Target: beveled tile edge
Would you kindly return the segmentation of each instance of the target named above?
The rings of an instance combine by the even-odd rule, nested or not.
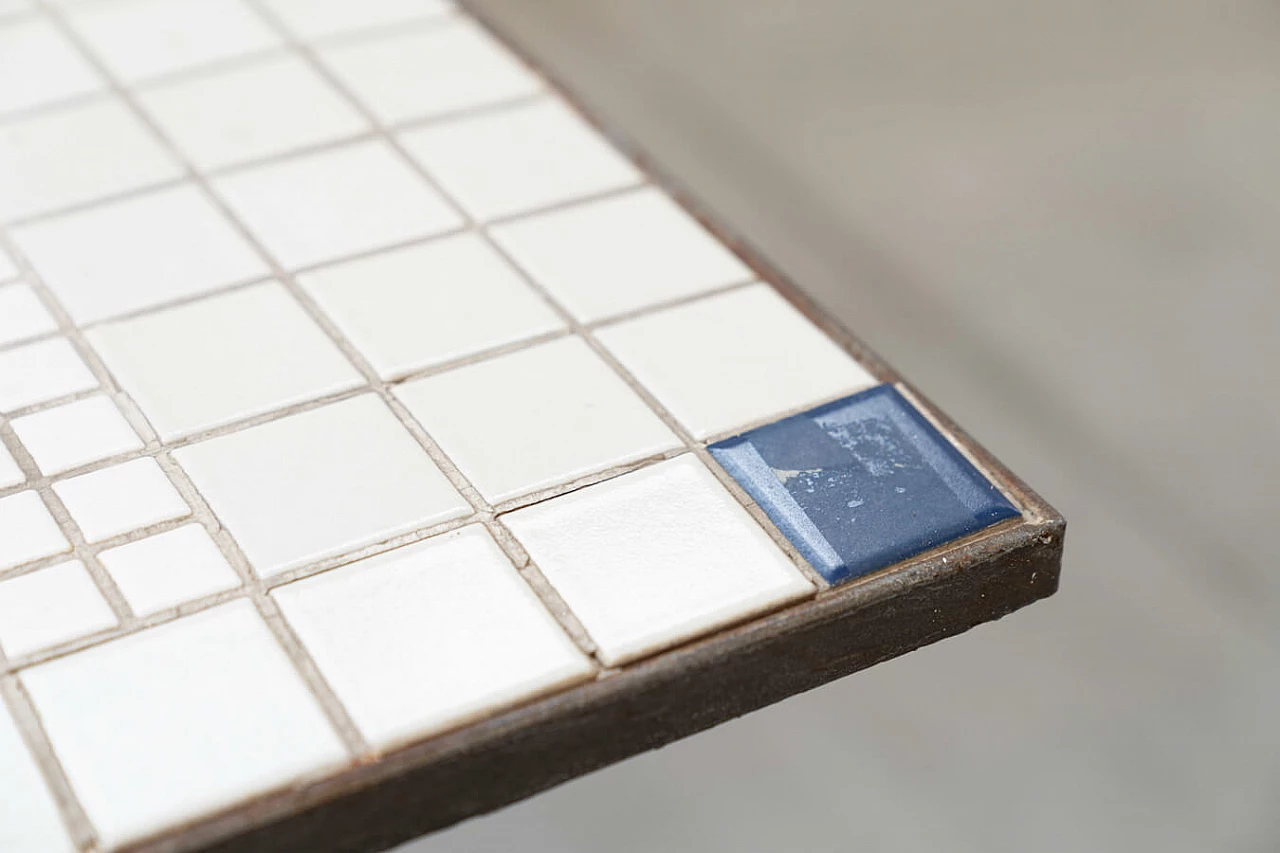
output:
[[[491,19],[463,0],[462,8],[527,63],[661,188],[877,379],[895,385],[942,434],[1022,511],[1022,517],[999,523],[838,587],[824,587],[813,597],[618,669],[606,670],[597,680],[533,701],[466,726],[364,759],[329,777],[290,786],[125,848],[125,853],[270,853],[287,848],[319,853],[381,850],[514,802],[591,771],[704,730],[777,701],[1001,617],[1056,592],[1066,524],[1062,516],[751,247],[704,211],[673,179],[596,118],[555,75],[531,60]],[[783,538],[753,503],[747,507],[777,540]]]

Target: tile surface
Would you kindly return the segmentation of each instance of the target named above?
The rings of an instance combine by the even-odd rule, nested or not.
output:
[[[241,600],[29,669],[21,675],[70,783],[105,845],[112,848],[157,830],[345,761],[345,752],[312,697],[252,605]]]
[[[587,322],[750,279],[753,274],[743,263],[663,194],[650,188],[619,197],[588,203],[495,227],[491,233],[531,275],[555,295],[579,320]]]
[[[57,323],[31,287],[21,281],[0,286],[0,345],[7,344],[57,331]],[[0,269],[0,277],[3,277],[3,269]],[[5,263],[0,260],[0,268]]]
[[[503,520],[591,635],[605,664],[616,665],[693,638],[811,593],[814,587],[696,457],[686,455],[505,515]]]
[[[297,302],[277,283],[266,283],[132,319],[100,326],[89,333],[89,338],[124,389],[128,391],[163,438],[178,437],[360,385],[363,378]]]
[[[0,499],[0,569],[13,567],[29,561],[69,551],[70,545],[36,491],[25,490]]]
[[[187,447],[175,453],[220,520],[228,527],[259,575],[271,575],[305,562],[353,549],[413,529],[464,515],[471,509],[382,401],[371,393]]]
[[[0,490],[22,483],[25,479],[25,475],[8,449],[0,443]]]
[[[43,473],[47,475],[60,473],[95,461],[142,448],[143,442],[116,405],[109,397],[98,395],[15,419],[12,424],[15,433]]]
[[[85,58],[81,56],[52,23],[37,18],[0,22],[0,114],[38,106],[100,90],[105,85]]]
[[[33,757],[8,711],[0,701],[0,766],[6,770],[0,777],[0,848],[10,853],[73,853],[76,849],[65,829],[56,805]]]
[[[886,384],[711,446],[710,453],[744,488],[826,579],[835,582],[866,574],[1020,513],[895,388]]]
[[[454,5],[448,0],[365,0],[359,3],[351,3],[346,0],[265,0],[265,5],[282,20],[291,32],[303,39],[320,38],[370,28],[386,27],[431,19],[453,11]]]
[[[577,649],[482,526],[469,527],[283,587],[273,593],[286,617],[366,737],[378,747],[450,728],[484,713],[593,676],[591,661]]]
[[[634,392],[580,338],[569,337],[402,385],[397,393],[415,417],[488,501],[495,503],[535,489],[569,481],[586,474],[653,455],[680,445],[678,439]]]
[[[97,542],[163,521],[182,517],[190,513],[190,509],[154,458],[144,457],[54,483],[53,488],[88,541]]]
[[[0,582],[0,650],[10,657],[17,657],[115,626],[116,618],[81,562],[77,560],[61,563]]]
[[[98,381],[70,342],[60,337],[28,344],[10,350],[0,350],[0,412],[11,411],[95,388]]]
[[[98,557],[136,615],[144,616],[239,586],[240,580],[208,533],[198,523],[188,525],[100,552]]]

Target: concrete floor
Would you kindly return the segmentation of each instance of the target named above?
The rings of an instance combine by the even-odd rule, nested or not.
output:
[[[869,2],[864,0],[477,0],[498,20],[716,214],[751,239],[1064,512],[1070,521],[1063,589],[1057,597],[1016,615],[406,847],[404,853],[856,850],[895,851],[1274,851],[1280,848],[1280,578],[1273,545],[1280,495],[1280,334],[1280,4],[1258,0],[1142,0]]]

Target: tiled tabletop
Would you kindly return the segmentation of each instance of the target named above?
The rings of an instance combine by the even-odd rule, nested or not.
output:
[[[631,671],[739,625],[785,633],[765,616],[865,606],[838,591],[922,553],[945,567],[951,544],[985,530],[1013,532],[1010,553],[1058,522],[1051,511],[948,427],[868,354],[825,331],[636,167],[536,73],[463,12],[441,0],[5,0],[0,6],[0,851],[194,849],[303,812],[373,780],[324,784],[535,701],[610,682],[627,691]],[[1020,592],[1015,605],[1052,591],[1041,584]],[[893,653],[947,633],[931,628]]]

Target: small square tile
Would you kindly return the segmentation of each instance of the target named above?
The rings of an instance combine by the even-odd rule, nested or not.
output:
[[[197,524],[190,524],[176,529],[101,552],[97,557],[110,574],[136,615],[145,616],[203,597],[238,587],[240,579],[204,528]]]
[[[26,480],[25,475],[6,447],[0,443],[0,489],[8,488],[22,483]]]
[[[470,526],[277,589],[272,596],[365,737],[378,749],[433,734],[591,677],[594,667],[567,636],[482,527]]]
[[[97,542],[160,522],[189,515],[190,509],[154,458],[145,457],[54,483],[53,488],[88,541]]]
[[[216,187],[239,216],[285,267],[296,268],[445,231],[460,226],[461,220],[439,195],[386,145],[380,142],[365,142],[254,168],[215,180]]]
[[[265,5],[274,12],[299,39],[310,40],[363,29],[408,24],[451,13],[457,8],[448,0],[363,0],[359,3],[353,3],[348,0],[266,0]]]
[[[381,122],[391,124],[476,107],[534,94],[542,90],[542,82],[505,48],[475,24],[462,18],[423,29],[319,49],[321,58],[356,96],[369,106]]]
[[[75,559],[0,582],[0,648],[11,658],[29,654],[115,626],[117,622],[110,608],[82,563]]]
[[[349,340],[353,342],[383,379],[394,379],[413,371],[563,328],[564,322],[501,256],[474,234],[463,234],[330,266],[299,276],[299,281]]]
[[[373,395],[364,395],[179,449],[174,453],[221,521],[230,531],[256,571],[263,577],[388,538],[413,529],[468,514],[471,508],[381,400]]]
[[[557,485],[594,472],[648,457],[679,446],[680,441],[634,392],[580,337],[566,338],[421,379],[401,387],[397,393],[415,417],[488,501],[497,502],[540,488]]]
[[[523,269],[544,286],[581,321],[588,322],[752,278],[752,272],[664,194],[649,188],[626,195],[578,205],[495,226],[491,233]]]
[[[74,792],[97,831],[102,848],[113,849],[347,761],[346,754],[313,697],[251,604],[240,600],[27,669],[21,676]]]
[[[127,83],[279,46],[280,38],[240,0],[118,0],[114,2],[83,3],[69,7],[70,21],[114,74]]]
[[[370,129],[357,112],[335,91],[298,57],[287,56],[271,57],[214,74],[149,88],[137,94],[141,103],[197,168],[212,169],[358,134]]]
[[[0,113],[31,108],[103,89],[105,84],[71,43],[48,21],[37,18],[0,24]]]
[[[57,322],[30,286],[21,282],[0,286],[0,346],[25,339],[54,332],[58,329]]]
[[[597,337],[622,363],[695,437],[704,438],[747,426],[775,416],[873,386],[877,381],[766,284],[761,284],[598,329]]]
[[[0,251],[0,283],[8,280],[14,278],[18,275],[18,271],[13,261],[4,251]]]
[[[95,461],[142,448],[143,442],[112,400],[105,396],[95,396],[15,419],[12,426],[19,439],[45,475],[57,474]]]
[[[114,98],[101,98],[0,125],[0,221],[29,216],[98,199],[180,177],[183,170],[139,120]]]
[[[501,516],[600,648],[597,652],[605,663],[613,666],[658,651],[811,594],[814,587],[696,457],[685,455]]]
[[[1000,492],[892,386],[882,385],[711,446],[710,453],[743,487],[825,579],[836,583],[863,575],[1019,514]]]
[[[0,569],[7,569],[24,563],[72,550],[70,545],[36,491],[26,490],[0,499]]]
[[[547,99],[493,113],[441,123],[402,134],[402,142],[454,199],[481,221],[642,183],[643,177],[635,167],[585,121],[559,101]]]
[[[13,238],[74,320],[82,325],[189,297],[224,286],[266,276],[267,265],[216,208],[193,187],[183,185],[14,229]]]
[[[128,392],[163,439],[168,440],[360,385],[365,380],[287,290],[273,281],[131,319],[104,324],[88,332],[89,339],[124,390]]]
[[[0,701],[0,766],[5,770],[0,776],[0,848],[9,853],[76,853],[77,849],[67,833],[54,800],[39,769],[4,704]]]
[[[0,412],[10,411],[95,388],[99,383],[68,339],[58,337],[0,351]]]

